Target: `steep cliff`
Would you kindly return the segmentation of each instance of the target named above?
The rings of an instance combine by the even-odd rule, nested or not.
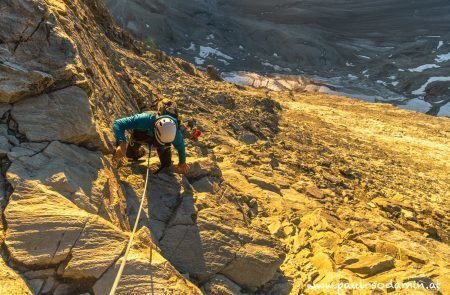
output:
[[[117,118],[135,113],[167,97],[176,100],[186,125],[194,125],[204,132],[199,141],[186,140],[190,172],[185,175],[166,173],[151,176],[139,229],[118,290],[118,294],[231,294],[254,293],[265,294],[336,293],[308,286],[347,282],[423,282],[439,285],[442,295],[450,290],[449,182],[450,120],[329,95],[264,91],[213,80],[191,64],[158,51],[151,52],[116,26],[100,0],[19,0],[0,3],[0,148],[2,177],[0,238],[1,246],[0,273],[2,281],[0,294],[108,294],[122,258],[143,190],[146,161],[129,163],[117,168],[110,158],[114,143],[110,125]],[[157,160],[153,156],[150,169],[157,170]],[[398,292],[407,293],[411,290],[398,288]]]

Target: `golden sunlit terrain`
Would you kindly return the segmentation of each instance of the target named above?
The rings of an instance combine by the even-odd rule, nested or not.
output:
[[[46,294],[108,294],[118,271],[139,207],[147,166],[146,157],[117,166],[112,160],[115,141],[112,131],[113,120],[142,111],[166,97],[176,101],[181,114],[190,170],[185,176],[171,171],[150,176],[139,227],[116,294],[388,294],[450,294],[450,118],[429,116],[383,104],[377,104],[326,94],[260,89],[223,82],[210,67],[207,74],[188,62],[156,50],[149,50],[116,25],[100,0],[48,1],[17,0],[0,3],[0,148],[2,177],[0,239],[0,295]],[[203,132],[198,142],[188,138],[192,126]],[[150,169],[156,172],[159,162],[153,150]]]

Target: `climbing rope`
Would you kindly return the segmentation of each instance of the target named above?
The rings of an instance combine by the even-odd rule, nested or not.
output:
[[[148,183],[150,167],[151,146],[149,146],[149,154],[147,160],[147,167],[145,183],[144,188],[141,199],[141,201],[139,209],[134,225],[133,230],[130,236],[127,247],[120,266],[119,270],[115,279],[109,295],[115,295],[116,290],[120,281],[122,274],[126,264],[127,259],[134,237],[140,218],[141,213],[143,208],[144,201]]]

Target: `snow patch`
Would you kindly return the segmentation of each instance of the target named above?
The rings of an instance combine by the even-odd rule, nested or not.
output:
[[[413,95],[424,95],[425,93],[426,87],[431,83],[439,81],[439,82],[443,82],[450,81],[450,77],[430,77],[427,82],[418,89],[412,92]]]
[[[206,40],[214,40],[215,38],[214,34],[209,34],[211,35],[206,36]]]
[[[197,57],[195,57],[195,63],[198,65],[203,65],[205,62],[205,60],[201,58]]]
[[[190,41],[190,46],[188,48],[184,48],[182,49],[189,50],[195,51],[196,50],[196,46],[195,43],[191,42]]]
[[[439,50],[444,44],[444,42],[443,41],[439,41],[437,46],[437,50]]]
[[[357,55],[360,57],[365,59],[369,59],[370,61],[371,58],[367,56],[361,55]]]
[[[282,68],[282,67],[278,65],[274,65],[270,63],[266,62],[264,62],[260,63],[264,66],[273,68],[276,71],[283,71],[290,72],[293,71],[289,68]]]
[[[229,65],[230,63],[224,59],[219,58],[218,61],[219,61],[225,64],[225,65]]]
[[[387,86],[387,83],[386,82],[381,80],[377,80],[376,83],[386,86]]]
[[[199,54],[199,58],[200,57],[204,59],[210,56],[215,56],[220,57],[226,60],[232,60],[234,59],[230,56],[223,53],[217,49],[211,47],[205,46],[200,46]]]
[[[349,79],[350,78],[351,80],[355,80],[359,78],[358,77],[354,75],[350,74],[347,75]]]
[[[443,116],[450,117],[450,103],[447,103],[447,104],[441,107],[440,108],[439,112],[438,112],[437,116]]]
[[[439,63],[445,62],[450,60],[450,52],[446,54],[437,55],[437,56],[435,60],[438,64]]]
[[[347,61],[346,64],[347,67],[354,67],[354,64]]]
[[[423,100],[418,98],[413,98],[415,99],[408,100],[405,105],[401,105],[400,107],[406,109],[413,110],[419,112],[424,112],[424,110],[428,110],[431,108],[431,104],[428,103]]]
[[[415,68],[408,69],[408,71],[413,72],[422,72],[428,69],[439,68],[441,67],[435,64],[424,64],[426,65],[422,65]]]

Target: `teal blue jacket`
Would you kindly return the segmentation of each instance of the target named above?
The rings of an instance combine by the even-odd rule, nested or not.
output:
[[[141,113],[136,115],[129,117],[122,118],[117,120],[113,123],[113,129],[116,139],[116,143],[122,142],[126,142],[125,130],[136,129],[147,134],[152,137],[154,137],[154,125],[156,121],[156,115],[149,113]],[[185,145],[183,137],[178,127],[177,131],[176,136],[172,144],[173,144],[177,151],[179,156],[179,163],[186,163],[186,156]],[[167,115],[163,115],[159,117],[167,117],[177,122],[175,118]]]

